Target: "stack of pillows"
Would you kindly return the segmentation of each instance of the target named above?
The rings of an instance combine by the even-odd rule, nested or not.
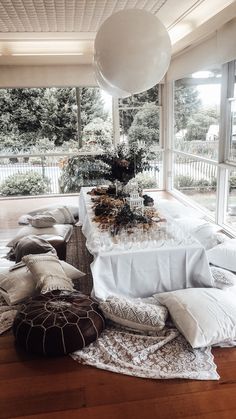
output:
[[[19,230],[16,235],[6,246],[11,248],[7,256],[10,260],[14,260],[17,262],[21,260],[21,253],[19,254],[19,246],[21,249],[22,243],[18,243],[25,237],[37,236],[50,242],[56,249],[60,258],[65,258],[65,246],[72,234],[73,230],[73,224],[75,224],[76,220],[74,216],[78,216],[78,214],[73,207],[62,206],[60,207],[50,209],[45,208],[26,215],[20,218],[18,222],[21,223],[28,224]],[[31,252],[36,254],[36,251]]]
[[[42,292],[43,293],[57,289],[61,289],[74,290],[73,283],[86,274],[84,273],[58,258],[56,250],[48,240],[49,237],[55,237],[60,236],[63,240],[68,241],[71,235],[73,229],[72,225],[76,222],[74,215],[78,217],[78,212],[75,208],[66,206],[56,207],[50,208],[43,208],[24,216],[24,222],[30,224],[19,230],[14,238],[6,245],[12,248],[10,252],[12,257],[16,263],[9,267],[0,265],[0,295],[2,295],[8,304],[12,305],[17,304],[25,300]]]
[[[45,293],[52,290],[61,289],[74,290],[73,281],[78,281],[78,279],[85,275],[85,274],[66,262],[58,259],[57,255],[50,252],[51,253],[33,254],[23,256],[22,261],[10,267],[0,267],[0,293],[9,305],[15,305],[41,293]]]
[[[211,270],[214,281],[214,288],[192,288],[156,294],[149,299],[137,299],[118,296],[111,296],[104,301],[100,301],[100,307],[105,317],[115,323],[134,330],[152,333],[156,333],[165,327],[168,312],[172,322],[183,335],[193,348],[199,348],[213,345],[236,346],[236,274],[236,239],[226,239],[223,243],[218,245],[207,251],[208,258],[211,265]]]

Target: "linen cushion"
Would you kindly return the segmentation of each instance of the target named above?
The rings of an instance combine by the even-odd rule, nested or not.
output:
[[[132,329],[144,331],[157,331],[162,329],[165,325],[165,321],[168,313],[165,307],[156,304],[156,305],[145,303],[138,299],[133,299],[124,297],[112,296],[101,302],[99,306],[103,313],[105,317],[113,321],[114,322]]]
[[[175,220],[176,224],[184,231],[189,234],[190,234],[198,241],[207,249],[209,249],[215,246],[224,241],[227,237],[219,232],[220,227],[215,224],[207,222],[205,220],[198,218],[183,217]]]
[[[224,342],[231,341],[236,339],[236,301],[234,295],[219,289],[196,288],[194,289],[190,288],[181,290],[154,295],[158,302],[166,306],[168,309],[172,319],[176,326],[193,348],[198,348]]]
[[[18,224],[23,224],[28,225],[31,217],[37,215],[59,208],[61,208],[63,205],[60,203],[55,203],[57,204],[53,204],[46,206],[37,208],[37,209],[31,211],[27,214],[24,214],[18,218]],[[68,205],[66,205],[67,207],[76,219],[78,218],[78,206]]]
[[[64,207],[63,206],[59,201],[58,203],[45,206],[41,207],[38,208],[29,212],[28,215],[34,216],[35,215],[45,213],[45,212],[60,208]],[[78,218],[78,206],[72,205],[67,204],[66,206],[70,211],[73,214],[74,218]]]
[[[227,270],[221,268],[215,267],[211,267],[212,277],[213,275],[214,281],[214,286],[217,288],[223,289],[226,288],[231,287],[236,285],[236,275],[233,273]]]
[[[33,227],[40,228],[51,227],[58,222],[56,220],[53,216],[44,214],[40,214],[34,216],[29,219],[29,225],[30,223]]]
[[[201,213],[192,207],[186,206],[179,202],[175,202],[168,200],[162,199],[157,202],[160,212],[165,214],[166,218],[168,215],[172,218],[180,218],[184,217],[193,218],[203,218],[204,214]]]
[[[22,346],[25,350],[32,353],[51,356],[64,355],[75,351],[81,349],[97,339],[104,328],[105,324],[103,316],[98,307],[98,304],[93,299],[78,292],[56,291],[31,299],[22,305],[15,318],[13,325],[13,331],[17,343]]]
[[[210,263],[217,266],[231,271],[236,272],[236,239],[229,239],[223,243],[207,251],[207,254],[209,262]]]
[[[197,227],[191,231],[191,235],[201,243],[205,248],[206,249],[210,249],[215,246],[219,244],[222,240],[223,242],[222,234],[218,234],[217,232],[218,232],[220,228],[216,225],[212,223],[204,223],[204,224]]]
[[[48,228],[36,228],[32,226],[26,226],[20,229],[12,240],[8,242],[7,247],[12,247],[22,238],[31,235],[44,236],[42,237],[53,236],[61,236],[67,242],[70,238],[73,231],[73,227],[70,225],[61,224],[57,224],[53,226]]]
[[[10,252],[10,255],[7,256],[11,258],[12,259],[14,259],[16,263],[20,262],[23,256],[29,254],[37,254],[50,252],[56,254],[56,251],[52,245],[46,240],[40,236],[32,235],[21,238],[13,247]]]
[[[65,206],[60,208],[59,208],[43,213],[44,216],[49,216],[55,219],[57,224],[73,224],[76,222],[73,215],[69,209]]]
[[[0,268],[0,293],[9,305],[13,305],[25,300],[32,296],[37,295],[40,291],[37,287],[37,283],[34,277],[26,266],[22,262],[17,264],[16,264],[9,269],[8,267]],[[85,274],[71,265],[61,260],[60,263],[67,277],[69,277],[73,282],[84,276]]]
[[[73,284],[71,280],[65,273],[57,256],[52,254],[43,254],[39,255],[28,255],[23,257],[22,260],[26,265],[32,274],[37,284],[37,288],[39,288],[42,294],[55,290],[68,290],[73,291]]]

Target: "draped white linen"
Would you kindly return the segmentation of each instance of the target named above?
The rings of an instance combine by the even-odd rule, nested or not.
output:
[[[110,250],[102,249],[97,239],[99,236],[99,231],[97,226],[93,219],[94,215],[91,205],[91,197],[87,193],[90,188],[82,188],[79,200],[79,209],[80,221],[82,224],[82,230],[87,240],[86,245],[88,249],[94,256],[94,260],[91,266],[94,286],[93,291],[94,295],[98,298],[105,299],[110,295],[123,295],[136,298],[141,297],[147,297],[156,293],[192,287],[213,287],[213,281],[208,262],[205,250],[201,244],[190,238],[182,243],[178,245],[178,240],[173,244],[160,247],[154,247],[148,246],[144,248],[135,246],[127,250],[118,245],[114,245]]]

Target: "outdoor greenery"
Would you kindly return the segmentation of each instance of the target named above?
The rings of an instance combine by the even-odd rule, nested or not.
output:
[[[186,149],[186,141],[206,141],[206,135],[211,125],[219,125],[219,116],[215,108],[203,108],[202,105],[197,88],[194,86],[189,86],[182,83],[184,82],[180,80],[175,82],[174,110],[175,114],[175,131],[177,133],[182,131],[182,141],[176,142],[176,145],[181,145],[183,142]],[[208,153],[208,146],[204,146],[202,144],[198,147],[203,147],[204,153],[210,157],[209,153],[212,153],[211,148]],[[190,150],[193,154],[194,151]]]
[[[158,106],[152,103],[146,103],[136,114],[134,118],[133,122],[128,132],[128,138],[129,144],[134,144],[138,141],[145,142],[147,146],[159,144],[159,131],[160,127],[159,120],[159,111]]]
[[[92,185],[113,182],[117,180],[121,182],[126,183],[137,174],[150,168],[150,162],[154,157],[154,153],[144,145],[138,144],[121,144],[116,147],[111,147],[98,156],[73,156],[66,161],[63,167],[62,174],[60,181],[60,187],[63,192],[74,192],[79,191],[81,186]]]
[[[217,182],[216,183],[216,178],[212,178],[211,180],[205,179],[207,178],[202,178],[198,180],[196,180],[190,176],[186,175],[179,175],[175,177],[175,188],[182,190],[196,191],[203,192],[208,192],[215,191]]]
[[[125,134],[125,142],[114,148],[112,143],[113,131],[111,118],[104,110],[104,104],[100,89],[92,88],[65,88],[1,89],[0,94],[1,111],[0,116],[0,154],[12,154],[11,163],[18,163],[17,153],[28,153],[41,155],[40,162],[37,158],[30,160],[31,164],[44,164],[46,153],[59,151],[74,152],[73,156],[60,162],[61,171],[60,188],[61,192],[74,192],[79,190],[81,186],[112,182],[116,180],[126,183],[135,176],[143,188],[156,186],[155,180],[150,178],[146,172],[150,167],[150,162],[155,160],[155,151],[159,143],[160,132],[159,109],[159,85],[145,92],[125,99],[119,99],[119,106],[123,113],[122,129]],[[177,124],[176,129],[180,130],[189,125],[185,137],[185,142],[194,143],[198,147],[198,139],[204,137],[209,123],[216,123],[217,119],[212,109],[202,114],[197,88],[187,87],[180,83],[177,87],[175,97],[175,107],[177,111]],[[40,175],[30,172],[25,175],[9,177],[2,186],[2,194],[16,194],[32,194],[43,193],[47,190],[48,180],[36,178]],[[86,152],[96,151],[100,155],[94,156],[78,156],[78,148]],[[179,179],[179,184],[192,186],[191,179]],[[28,176],[32,179],[33,187],[31,182],[27,182]],[[209,187],[205,183],[202,187]]]
[[[78,106],[78,99],[76,95],[76,88],[28,88],[23,89],[0,89],[0,130],[1,134],[0,143],[0,152],[24,152],[30,150],[34,146],[34,150],[39,139],[45,138],[50,141],[56,146],[61,146],[66,142],[73,140],[78,140],[79,133],[83,134],[83,129],[97,117],[102,121],[106,121],[108,116],[104,109],[104,104],[102,99],[100,90],[95,88],[79,88],[80,106]],[[80,114],[80,127],[78,124],[78,117]]]
[[[140,109],[148,103],[151,103],[157,106],[159,103],[159,85],[157,85],[152,88],[144,92],[137,94],[133,95],[130,97],[123,99],[119,99],[120,116],[121,128],[122,132],[120,133],[127,135],[136,114]]]
[[[26,173],[18,173],[10,176],[5,179],[0,185],[0,195],[5,196],[15,196],[20,195],[18,196],[31,195],[38,195],[42,194],[47,193],[49,189],[49,185],[50,181],[41,175],[33,171],[30,171]]]

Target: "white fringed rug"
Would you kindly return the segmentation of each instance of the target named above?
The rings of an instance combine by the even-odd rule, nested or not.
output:
[[[201,380],[218,380],[220,377],[216,371],[216,367],[210,346],[209,348],[193,349],[179,332],[175,329],[166,329],[155,336],[148,336],[118,328],[109,325],[103,332],[97,340],[82,350],[77,351],[70,355],[74,360],[80,363],[90,365],[102,369],[114,372],[138,377],[156,379],[168,379],[179,378]]]

